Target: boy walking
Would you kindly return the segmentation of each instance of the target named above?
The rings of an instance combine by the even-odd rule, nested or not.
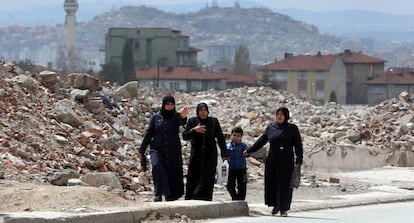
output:
[[[246,194],[247,177],[246,172],[246,160],[243,154],[243,151],[247,150],[247,145],[240,140],[242,140],[243,132],[242,128],[238,127],[234,127],[231,132],[231,142],[227,144],[228,159],[229,165],[229,173],[227,185],[227,189],[232,197],[232,200],[245,200]],[[237,184],[237,192],[236,189],[236,182]]]

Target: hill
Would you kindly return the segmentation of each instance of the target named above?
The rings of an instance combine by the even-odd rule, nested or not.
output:
[[[342,51],[345,47],[339,38],[327,35],[321,35],[316,26],[308,24],[295,20],[290,17],[265,8],[248,8],[228,7],[222,8],[218,7],[202,9],[196,12],[176,14],[145,6],[126,6],[116,10],[110,11],[97,16],[88,22],[82,23],[79,30],[83,44],[91,44],[97,40],[102,46],[104,43],[104,35],[109,27],[169,27],[173,29],[181,30],[183,34],[190,36],[191,44],[206,51],[208,45],[213,44],[230,44],[237,45],[243,43],[247,45],[250,51],[252,60],[261,62],[272,61],[276,58],[280,59],[285,52],[301,53],[332,52]],[[89,36],[90,42],[86,41],[85,35]]]
[[[275,11],[286,15],[288,15],[298,20],[313,24],[319,28],[320,32],[343,37],[349,37],[372,38],[376,40],[392,40],[413,41],[414,26],[414,15],[395,15],[365,10],[349,10],[337,11],[317,12],[295,9],[291,9],[279,10],[275,9]]]

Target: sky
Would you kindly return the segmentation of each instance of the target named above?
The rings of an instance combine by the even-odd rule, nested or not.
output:
[[[414,0],[250,0],[261,4],[264,6],[274,9],[285,9],[292,8],[316,11],[349,10],[347,9],[361,9],[387,13],[389,14],[404,15],[414,15]],[[200,3],[204,5],[208,3],[210,6],[213,0],[134,0],[78,0],[79,4],[95,2],[98,4],[101,2],[117,2],[121,1],[139,4],[154,5],[158,4],[167,5],[171,5],[185,3]],[[13,4],[5,3],[8,0],[0,0],[2,10],[16,10],[32,8],[41,5],[62,5],[64,0],[13,0]],[[229,0],[216,0],[220,7],[220,2]],[[241,6],[243,7],[243,0],[239,0]]]

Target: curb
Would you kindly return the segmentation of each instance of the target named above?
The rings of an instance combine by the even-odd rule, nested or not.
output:
[[[400,194],[391,193],[387,192],[369,192],[371,193],[348,195],[334,196],[327,200],[297,200],[292,202],[292,207],[290,212],[296,212],[317,210],[338,208],[342,208],[355,206],[370,205],[386,203],[401,202],[414,201],[414,193],[412,192]],[[271,208],[263,204],[249,204],[250,210],[250,215],[259,215],[270,216]]]
[[[100,212],[86,213],[47,212],[28,212],[8,213],[0,214],[0,223],[56,223],[60,222],[71,223],[133,223],[144,221],[151,213],[158,213],[167,216],[173,216],[177,214],[184,215],[192,219],[215,218],[219,218],[239,216],[248,216],[249,212],[249,208],[246,201],[217,202],[203,201],[194,201],[180,201],[144,204],[146,207],[138,208],[124,208],[116,210],[109,210]]]
[[[0,223],[57,223],[61,222],[70,223],[134,223],[148,220],[149,215],[160,214],[167,217],[171,216],[184,215],[191,219],[222,218],[240,216],[259,216],[270,216],[271,208],[261,203],[253,203],[248,205],[246,201],[234,201],[218,202],[187,200],[182,201],[164,202],[155,203],[151,202],[146,203],[142,203],[142,207],[120,208],[87,213],[49,212],[30,212],[0,213]],[[326,200],[293,200],[290,212],[296,212],[338,208],[386,203],[414,201],[414,192],[408,191],[401,193],[396,193],[380,191],[375,191],[362,194],[353,194],[333,196]]]

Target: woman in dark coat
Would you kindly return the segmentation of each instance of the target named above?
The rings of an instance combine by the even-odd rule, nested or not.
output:
[[[191,199],[211,201],[212,199],[216,170],[218,153],[217,148],[217,144],[219,145],[221,152],[221,156],[224,160],[227,159],[227,155],[225,139],[220,126],[218,119],[214,117],[209,117],[208,107],[206,103],[198,103],[196,111],[197,117],[190,118],[187,123],[183,135],[183,140],[191,140],[191,151],[190,162],[188,168],[185,199],[187,200]]]
[[[175,99],[171,96],[164,96],[162,103],[161,111],[153,115],[150,121],[149,127],[139,149],[139,157],[143,158],[147,146],[150,145],[150,150],[155,196],[154,201],[162,201],[162,195],[165,195],[167,201],[177,200],[179,198],[184,194],[184,188],[183,177],[181,143],[179,136],[179,127],[185,124],[187,120],[188,107],[184,107],[180,113],[176,112],[175,107]]]
[[[303,158],[303,152],[301,136],[297,126],[288,122],[289,117],[289,113],[288,109],[284,107],[279,107],[276,112],[276,121],[268,125],[265,131],[257,140],[252,147],[247,150],[247,154],[257,151],[261,148],[268,142],[270,142],[270,148],[265,163],[265,204],[272,207],[273,205],[272,214],[276,214],[279,210],[282,216],[286,217],[291,204],[293,190],[291,186],[291,179],[294,165],[301,165]]]

